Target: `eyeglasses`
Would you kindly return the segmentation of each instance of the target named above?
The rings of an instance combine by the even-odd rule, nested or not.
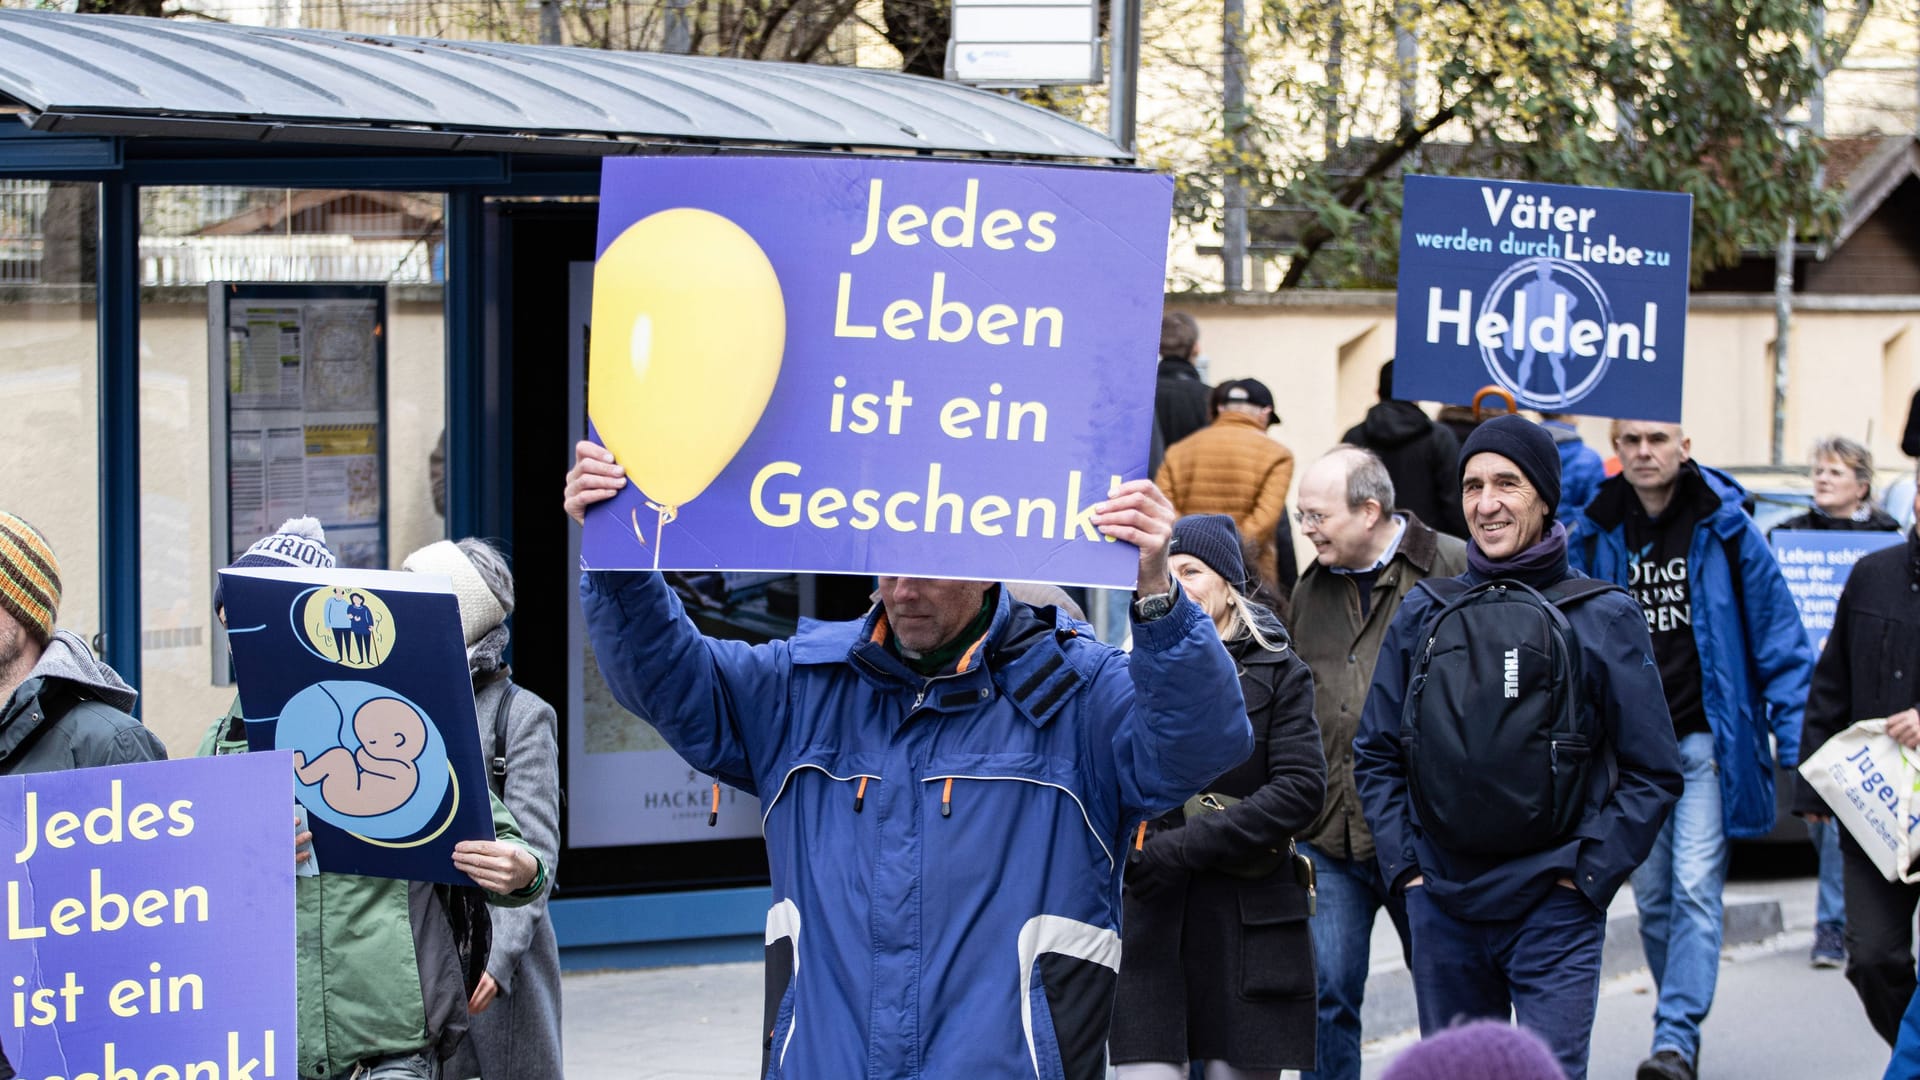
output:
[[[1326,519],[1327,515],[1317,512],[1303,512],[1296,510],[1292,515],[1295,521],[1304,529],[1311,529],[1318,528]]]

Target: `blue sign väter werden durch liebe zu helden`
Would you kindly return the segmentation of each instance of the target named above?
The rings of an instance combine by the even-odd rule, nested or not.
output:
[[[1689,270],[1691,195],[1476,179],[1409,176],[1405,181],[1396,321],[1395,398],[1465,404],[1488,385],[1503,388],[1525,409],[1666,422],[1680,421]]]
[[[1168,178],[1143,172],[948,161],[648,158],[605,163],[589,354],[588,408],[595,437],[611,450],[632,483],[588,514],[581,556],[588,568],[836,572],[1125,586],[1135,580],[1137,551],[1101,536],[1088,517],[1116,483],[1146,476],[1171,189]]]

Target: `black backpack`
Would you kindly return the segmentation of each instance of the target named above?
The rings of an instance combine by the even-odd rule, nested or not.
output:
[[[1598,594],[1620,591],[1616,585],[1589,578],[1573,578],[1541,591],[1507,578],[1472,586],[1457,579],[1430,579],[1421,584],[1444,605],[1427,623],[1410,678],[1400,729],[1412,803],[1421,830],[1444,850],[1474,855],[1507,856],[1544,850],[1569,835],[1583,816],[1593,764],[1606,753],[1602,733],[1585,691],[1579,642],[1564,611]]]

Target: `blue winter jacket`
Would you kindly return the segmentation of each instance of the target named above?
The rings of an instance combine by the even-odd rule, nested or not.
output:
[[[1717,503],[1696,528],[1688,558],[1691,624],[1700,659],[1704,707],[1714,738],[1726,836],[1737,838],[1765,835],[1776,824],[1775,757],[1787,769],[1798,763],[1802,720],[1814,657],[1794,601],[1763,536],[1741,506],[1747,493],[1730,475],[1710,467],[1699,467],[1699,476]],[[1587,510],[1571,523],[1570,558],[1586,574],[1627,585],[1633,560],[1624,537],[1625,500],[1634,496],[1624,476],[1609,478]],[[1730,551],[1740,564],[1738,582],[1729,561]]]
[[[1472,921],[1510,920],[1527,912],[1565,877],[1602,911],[1652,848],[1682,787],[1679,753],[1643,615],[1630,596],[1609,592],[1575,605],[1566,612],[1581,651],[1587,699],[1593,702],[1614,768],[1591,770],[1586,810],[1568,840],[1541,851],[1518,856],[1484,856],[1445,850],[1426,837],[1410,798],[1401,737],[1402,718],[1416,649],[1442,604],[1424,581],[1407,594],[1384,639],[1355,743],[1355,779],[1384,879],[1395,889],[1420,874],[1429,899],[1455,918]],[[1521,579],[1540,590],[1576,574],[1562,561],[1552,571]],[[1474,586],[1489,579],[1471,569],[1458,579]]]
[[[1093,640],[1084,624],[1010,599],[1002,587],[989,629],[948,674],[926,679],[905,666],[889,648],[883,611],[846,623],[804,622],[792,640],[755,646],[701,636],[658,574],[589,573],[581,591],[594,648],[617,700],[649,720],[689,764],[762,799],[773,902],[769,922],[769,1077],[778,1080],[979,1080],[1020,1077],[1099,1080],[1119,956],[1120,889],[1129,827],[1179,805],[1251,752],[1253,739],[1232,662],[1203,610],[1183,596],[1169,615],[1135,627],[1131,656]]]
[[[1561,459],[1561,497],[1556,510],[1557,520],[1569,523],[1591,501],[1606,478],[1604,463],[1599,454],[1584,442],[1574,426],[1563,421],[1545,420],[1539,425],[1553,437]]]

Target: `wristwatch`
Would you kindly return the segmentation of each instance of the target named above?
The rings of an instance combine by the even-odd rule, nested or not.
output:
[[[1168,592],[1137,598],[1132,605],[1132,613],[1135,620],[1143,623],[1159,619],[1171,611],[1175,602],[1172,593]]]

